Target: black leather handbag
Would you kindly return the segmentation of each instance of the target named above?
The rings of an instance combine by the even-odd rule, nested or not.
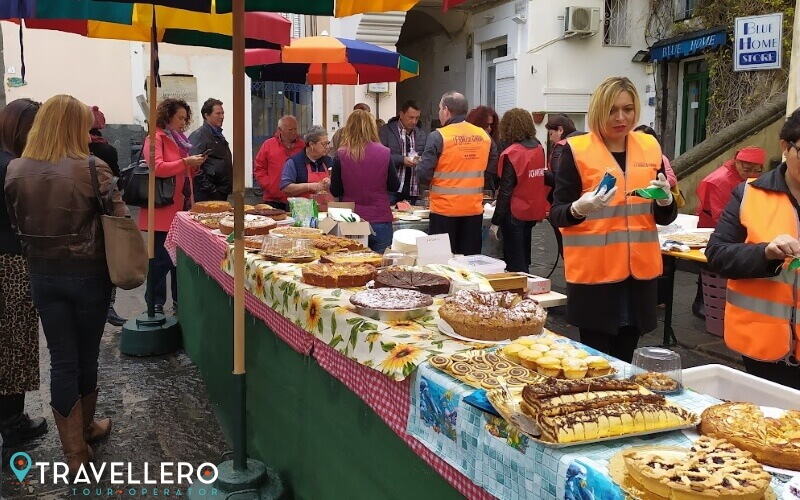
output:
[[[148,164],[143,158],[143,147],[137,159],[127,167],[121,170],[119,188],[123,190],[123,201],[128,205],[148,208],[148,186],[150,171]],[[155,177],[155,196],[154,203],[155,207],[173,205],[176,186],[176,176],[166,178]]]

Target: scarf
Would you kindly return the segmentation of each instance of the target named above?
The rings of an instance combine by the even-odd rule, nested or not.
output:
[[[168,127],[164,129],[166,134],[176,143],[181,150],[184,156],[189,156],[191,150],[193,146],[189,141],[187,137],[181,132]]]
[[[89,133],[91,139],[91,143],[102,143],[107,144],[108,142],[101,134],[98,129],[91,129]]]

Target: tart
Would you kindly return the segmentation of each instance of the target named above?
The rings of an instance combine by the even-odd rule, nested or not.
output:
[[[218,213],[192,213],[191,215],[193,219],[206,227],[210,229],[215,230],[220,228],[220,220],[228,216],[233,215],[229,212],[222,212]]]
[[[323,234],[318,238],[314,240],[314,247],[325,252],[351,251],[364,249],[364,246],[359,242],[353,239],[337,236],[327,234]]]
[[[276,223],[272,218],[255,215],[245,214],[244,223],[244,233],[246,236],[255,235],[263,235],[269,233],[272,229],[276,227]],[[234,230],[234,216],[230,215],[220,219],[219,226],[219,230],[224,234],[231,234]]]
[[[325,255],[320,258],[320,262],[324,262],[344,264],[369,264],[376,267],[380,266],[382,262],[382,255],[368,250],[363,250],[361,251],[337,252]]]
[[[450,289],[450,280],[446,277],[435,274],[422,272],[389,269],[379,272],[374,283],[376,288],[387,287],[408,289],[415,290],[432,295],[447,294]]]
[[[289,227],[277,227],[269,231],[269,234],[278,235],[289,238],[315,239],[320,237],[322,233],[321,229],[302,227],[287,226]]]
[[[254,208],[247,210],[245,214],[257,215],[269,217],[276,221],[280,221],[285,219],[289,216],[287,212],[279,209],[271,208],[262,208],[254,207]]]
[[[191,208],[190,212],[198,214],[209,214],[227,212],[231,211],[234,209],[228,201],[201,201],[195,203]]]
[[[319,263],[306,265],[302,271],[302,281],[308,284],[325,288],[335,288],[358,287],[364,286],[368,282],[374,279],[376,272],[375,268],[368,264],[346,264]]]
[[[750,455],[724,440],[702,436],[688,450],[673,449],[665,450],[632,448],[622,453],[626,469],[633,479],[647,490],[662,497],[680,499],[721,499],[754,500],[762,499],[770,483],[771,477]]]
[[[800,471],[800,411],[790,409],[778,418],[770,418],[765,416],[760,407],[752,403],[728,402],[709,407],[702,413],[700,429],[701,433],[712,437],[725,438],[736,446],[751,453],[758,462],[770,466]]]
[[[433,299],[428,295],[412,290],[388,288],[382,289],[375,289],[360,291],[355,294],[350,298],[350,302],[357,306],[370,309],[399,311],[404,310],[410,310],[428,307],[433,304]]]
[[[448,297],[438,311],[441,318],[450,325],[457,334],[480,341],[498,341],[514,339],[524,335],[541,333],[546,319],[546,312],[535,300],[509,292],[483,292],[471,290],[461,290],[453,296]]]

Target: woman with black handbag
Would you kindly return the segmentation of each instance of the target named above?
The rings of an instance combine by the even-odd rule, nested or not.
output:
[[[185,100],[169,98],[158,104],[155,140],[155,163],[151,165],[157,178],[174,184],[173,202],[156,208],[154,233],[155,243],[155,256],[151,279],[153,283],[153,302],[156,313],[163,313],[167,295],[166,275],[171,274],[171,284],[173,307],[177,313],[178,297],[177,277],[175,267],[164,245],[168,231],[177,212],[191,209],[191,194],[192,178],[206,159],[204,155],[188,155],[192,147],[184,133],[191,121],[191,109]],[[139,219],[140,230],[147,231],[148,208],[141,208]],[[145,158],[149,158],[150,140],[149,135],[143,146]]]

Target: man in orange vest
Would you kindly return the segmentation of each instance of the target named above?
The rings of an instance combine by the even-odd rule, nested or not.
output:
[[[448,233],[454,254],[474,255],[480,254],[482,245],[481,232],[483,216],[483,197],[484,173],[488,166],[497,162],[497,151],[486,131],[465,121],[469,101],[460,93],[453,91],[444,94],[439,103],[439,120],[444,126],[428,134],[422,157],[417,166],[417,178],[421,186],[430,186],[430,221],[429,230],[431,234]]]

